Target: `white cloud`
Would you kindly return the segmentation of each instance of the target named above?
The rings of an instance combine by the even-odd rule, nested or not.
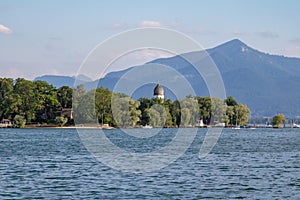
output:
[[[13,33],[11,29],[1,24],[0,25],[0,33],[7,34],[12,34]]]
[[[164,25],[159,21],[151,21],[146,20],[142,21],[139,25],[141,27],[164,27]]]

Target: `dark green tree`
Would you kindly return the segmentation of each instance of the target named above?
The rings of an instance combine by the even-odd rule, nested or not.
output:
[[[72,97],[73,89],[67,86],[63,86],[57,89],[57,99],[59,102],[62,108],[72,108]]]
[[[8,116],[16,111],[12,104],[13,102],[14,104],[13,97],[13,88],[14,86],[13,79],[9,78],[0,78],[0,120],[4,118],[7,118]]]
[[[113,125],[115,124],[113,118],[111,109],[111,105],[112,97],[113,93],[109,90],[101,87],[102,88],[97,88],[95,94],[95,108],[98,120],[100,124],[106,124]]]
[[[151,106],[151,100],[147,98],[141,98],[137,100],[140,102],[140,105],[138,109],[141,111],[141,119],[140,117],[141,122],[139,123],[144,126],[150,123],[150,115],[149,110]]]
[[[172,122],[173,126],[178,127],[180,126],[181,120],[181,111],[180,104],[178,100],[175,100],[170,106],[170,114],[172,118]]]
[[[211,97],[202,97],[196,96],[198,97],[194,97],[197,99],[199,108],[200,118],[201,119],[202,119],[205,124],[210,124],[211,113],[212,109],[212,101]]]
[[[226,98],[225,101],[226,105],[229,106],[236,106],[238,104],[235,99],[231,96],[230,96]]]
[[[169,99],[165,99],[164,103],[163,104],[165,109],[166,115],[166,119],[164,127],[172,127],[174,126],[173,119],[172,114],[171,116],[171,111],[173,102]]]
[[[26,80],[22,78],[18,78],[14,86],[14,93],[17,95],[14,97],[18,99],[17,104],[18,113],[21,115],[25,116],[26,122],[29,123],[33,120],[35,119],[35,114],[38,109],[40,109],[40,103],[36,89],[35,84],[31,81]]]
[[[56,114],[59,108],[60,104],[57,98],[57,92],[56,88],[52,85],[51,85],[44,81],[36,81],[35,83],[34,81],[35,87],[35,91],[39,106],[39,108],[36,113],[36,118],[40,121],[38,122],[43,122],[43,120],[47,122],[49,120],[54,120],[57,114]]]
[[[226,109],[226,123],[227,125],[231,125],[231,126],[236,124],[235,119],[236,118],[235,115],[234,106],[227,106]]]

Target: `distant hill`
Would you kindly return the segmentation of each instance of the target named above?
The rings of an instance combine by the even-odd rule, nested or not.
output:
[[[51,84],[57,88],[64,86],[68,86],[73,88],[74,86],[75,81],[76,77],[65,76],[49,75],[45,75],[43,76],[37,77],[33,80],[35,81],[40,80],[48,82],[50,84]],[[93,80],[88,77],[83,75],[78,75],[77,78],[77,82],[84,84],[85,84],[92,81]]]
[[[278,113],[283,113],[287,116],[300,116],[300,95],[299,91],[300,75],[300,58],[290,58],[282,56],[272,55],[255,50],[239,40],[235,39],[211,49],[208,49],[207,52],[216,64],[223,78],[227,96],[232,96],[240,103],[244,103],[248,105],[252,112],[252,116],[272,116]],[[207,88],[203,79],[198,77],[194,68],[180,56],[173,56],[175,57],[156,59],[147,64],[162,64],[170,67],[186,78],[195,90],[197,95],[204,96],[209,95]],[[136,66],[125,70],[109,73],[99,81],[99,86],[105,87],[112,90],[121,77],[132,70],[137,69],[136,67],[142,68],[144,66]],[[137,89],[132,95],[134,98],[145,97],[152,97],[152,93],[155,83],[151,83]],[[58,79],[50,75],[51,79],[46,80],[45,77],[41,78],[56,86],[64,84],[71,86],[74,84],[74,78],[70,77],[58,77]],[[198,58],[200,52],[191,52],[184,55],[195,60],[198,59],[200,63],[205,62]],[[174,94],[166,88],[166,92],[165,96],[168,98],[175,98]],[[175,78],[167,80],[162,80],[159,76],[157,82],[172,81],[176,84]],[[85,84],[87,81],[83,81]]]
[[[291,58],[263,53],[250,47],[238,40],[233,40],[209,50],[208,51],[210,55],[220,70],[225,84],[227,95],[230,95],[234,97],[240,102],[247,104],[251,109],[254,115],[263,116],[271,116],[278,113],[283,113],[288,116],[293,116],[300,115],[300,95],[299,91],[300,75],[300,58]]]

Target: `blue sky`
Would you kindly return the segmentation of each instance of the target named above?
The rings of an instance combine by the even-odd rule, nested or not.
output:
[[[94,0],[53,0],[49,1],[29,0],[24,1],[10,0],[0,0],[0,77],[23,77],[30,79],[45,74],[68,75],[75,75],[80,65],[91,50],[98,44],[111,36],[133,28],[150,27],[160,27],[173,29],[182,32],[195,40],[205,48],[210,48],[235,38],[240,39],[250,46],[267,53],[296,57],[300,57],[300,28],[299,24],[300,14],[300,0],[253,0],[249,1],[243,0],[192,0],[188,1],[170,0],[159,1],[151,0],[129,0],[125,1],[109,0],[98,1]]]

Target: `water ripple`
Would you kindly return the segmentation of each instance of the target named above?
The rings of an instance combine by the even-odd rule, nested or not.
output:
[[[297,199],[300,195],[300,129],[274,131],[262,129],[248,131],[244,130],[237,131],[225,130],[212,152],[204,159],[200,160],[197,156],[204,137],[204,130],[200,130],[192,145],[182,157],[165,168],[151,173],[139,174],[122,173],[112,169],[98,162],[89,154],[81,143],[75,130],[59,129],[0,129],[0,199],[286,199]],[[115,144],[125,148],[134,147],[133,151],[140,152],[145,152],[156,149],[166,144],[174,135],[171,130],[165,129],[166,138],[153,138],[148,142],[144,139],[131,141],[129,137],[122,138],[122,134],[118,134],[118,130],[110,131],[110,137]]]

